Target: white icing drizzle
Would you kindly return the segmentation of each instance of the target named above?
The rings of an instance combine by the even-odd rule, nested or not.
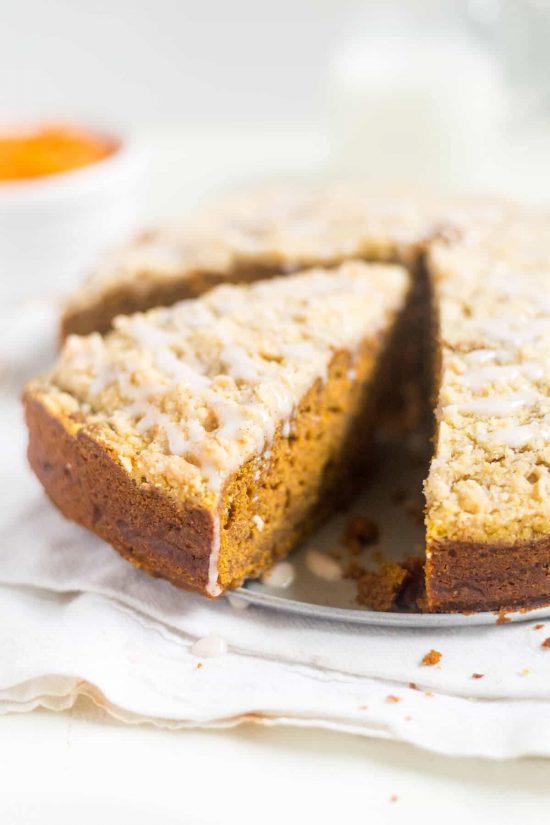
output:
[[[544,318],[531,318],[528,322],[524,320],[519,323],[516,316],[501,315],[497,317],[474,321],[472,325],[473,331],[478,331],[496,342],[505,344],[509,347],[520,347],[526,343],[535,340],[548,333],[548,320]]]
[[[190,444],[190,440],[185,438],[182,431],[174,422],[167,420],[164,424],[164,428],[167,436],[169,449],[171,454],[183,456],[188,451]]]
[[[477,365],[489,364],[491,361],[504,360],[508,359],[508,354],[505,350],[483,349],[479,349],[477,350],[473,350],[464,355],[464,360],[467,362],[472,362]]]
[[[222,656],[226,654],[228,650],[227,642],[221,637],[215,634],[211,634],[207,636],[199,639],[191,646],[191,653],[198,658],[212,658]]]
[[[532,442],[536,435],[534,428],[530,425],[519,425],[502,428],[491,433],[487,434],[486,440],[491,443],[501,446],[506,446],[512,448],[521,448],[527,446]]]
[[[263,531],[265,524],[264,525],[264,520],[259,515],[255,514],[256,515],[253,515],[251,520],[259,532]]]
[[[226,345],[221,353],[221,359],[227,369],[227,373],[233,377],[236,381],[242,380],[251,383],[257,383],[262,380],[262,366],[261,359],[256,359],[250,356],[243,347],[235,345]]]
[[[336,560],[325,554],[315,549],[309,549],[306,554],[306,565],[309,571],[318,577],[328,581],[335,581],[341,579],[344,574],[340,565]]]
[[[295,567],[289,562],[283,561],[277,563],[262,574],[261,579],[262,583],[266,586],[278,589],[284,589],[289,587],[295,580]]]
[[[286,358],[302,361],[308,361],[315,357],[315,349],[311,342],[305,341],[294,343],[281,346],[281,354]]]
[[[218,583],[218,564],[221,544],[219,515],[213,515],[213,535],[211,545],[211,551],[209,561],[209,565],[207,591],[208,595],[215,597],[221,594],[222,589]]]
[[[462,375],[458,376],[458,381],[474,390],[481,389],[492,384],[510,383],[525,377],[532,380],[536,380],[542,377],[543,373],[542,367],[538,364],[534,362],[524,362],[526,363],[507,365],[494,365],[472,370],[466,370]]]
[[[239,597],[231,593],[227,593],[227,599],[232,608],[238,611],[247,609],[250,605],[250,603]]]
[[[193,368],[174,354],[170,348],[158,348],[155,352],[156,365],[163,373],[177,383],[183,383],[193,391],[199,392],[211,386],[210,379]]]
[[[481,417],[503,417],[511,415],[533,404],[537,397],[536,393],[526,391],[514,395],[498,397],[477,398],[471,401],[456,405],[458,412],[462,414],[470,414]]]

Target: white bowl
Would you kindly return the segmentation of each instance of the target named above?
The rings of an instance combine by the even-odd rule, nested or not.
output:
[[[78,169],[17,182],[0,182],[0,307],[32,297],[65,292],[75,286],[105,247],[128,234],[134,228],[138,216],[139,190],[144,168],[143,153],[134,140],[114,134],[119,146],[110,156]]]

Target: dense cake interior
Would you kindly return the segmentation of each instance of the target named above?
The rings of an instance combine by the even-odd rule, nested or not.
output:
[[[381,376],[378,369],[381,340],[364,340],[354,354],[342,351],[332,359],[324,380],[318,380],[302,398],[291,421],[278,429],[267,454],[246,463],[232,478],[224,491],[220,522],[221,550],[218,565],[220,585],[225,589],[240,584],[245,578],[257,576],[276,560],[295,548],[338,508],[348,506],[362,483],[369,459]]]

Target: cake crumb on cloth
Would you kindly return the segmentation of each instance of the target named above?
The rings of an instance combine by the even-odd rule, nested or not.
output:
[[[442,654],[439,650],[432,649],[426,653],[422,659],[421,666],[435,666],[440,662],[442,658]]]

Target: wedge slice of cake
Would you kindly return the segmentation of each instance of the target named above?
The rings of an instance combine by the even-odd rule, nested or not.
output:
[[[415,264],[426,239],[445,223],[444,208],[441,203],[419,197],[374,195],[352,185],[331,184],[263,187],[215,201],[187,220],[143,233],[130,243],[106,256],[86,282],[67,300],[62,319],[62,336],[108,330],[114,316],[172,304],[180,300],[197,296],[223,282],[248,282],[317,266],[330,267],[351,259]],[[463,220],[463,214],[457,206],[453,211],[453,225]]]
[[[52,373],[28,386],[25,396],[30,462],[53,502],[67,516],[97,533],[133,563],[178,585],[213,597],[262,571],[293,548],[348,495],[356,472],[364,469],[380,384],[387,377],[384,361],[396,321],[404,307],[409,289],[409,274],[399,267],[350,262],[334,270],[317,270],[242,286],[221,286],[200,298],[144,313],[117,318],[108,335],[70,336]]]
[[[507,233],[452,246],[434,245],[428,262],[435,290],[435,308],[439,323],[438,346],[440,367],[435,452],[425,489],[427,502],[427,550],[426,581],[430,609],[440,611],[481,610],[531,606],[550,602],[550,265],[541,256],[540,233],[545,227],[516,223]],[[531,245],[538,231],[540,244]]]
[[[476,232],[482,227],[498,226],[515,208],[506,201],[483,198],[450,200],[418,195],[374,192],[363,186],[332,182],[262,186],[214,200],[186,220],[143,233],[129,243],[105,257],[88,279],[69,299],[63,313],[61,336],[107,331],[114,316],[172,304],[182,299],[194,297],[223,282],[247,282],[316,266],[334,266],[351,259],[400,263],[415,270],[429,240],[439,236],[456,237],[469,230]]]

